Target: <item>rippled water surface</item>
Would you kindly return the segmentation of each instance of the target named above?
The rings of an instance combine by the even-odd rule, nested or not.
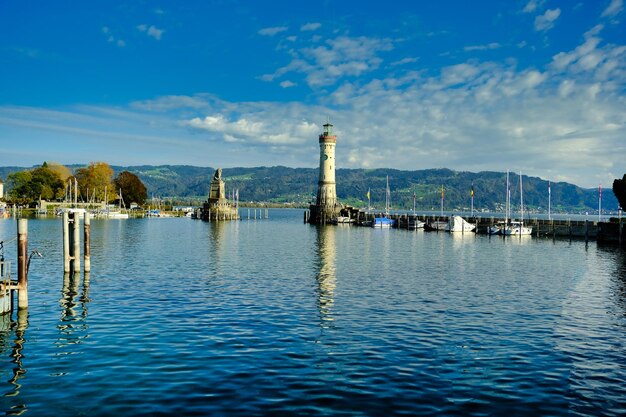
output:
[[[183,218],[92,221],[92,272],[88,281],[63,279],[60,219],[29,220],[29,249],[38,248],[46,257],[32,260],[29,282],[30,306],[26,316],[5,318],[0,336],[0,411],[8,414],[69,416],[144,415],[618,415],[626,415],[626,252],[617,248],[542,238],[509,238],[347,227],[315,227],[302,224],[301,210],[270,210],[270,220],[210,223]],[[15,237],[16,222],[0,219],[0,241]],[[16,262],[15,241],[5,248],[6,259]]]

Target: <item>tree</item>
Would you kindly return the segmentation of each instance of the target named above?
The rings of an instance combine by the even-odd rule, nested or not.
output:
[[[45,162],[42,166],[31,170],[8,174],[8,185],[10,190],[7,195],[14,201],[24,203],[32,202],[40,199],[50,200],[62,198],[64,193],[64,184],[58,174],[50,169]]]
[[[86,167],[77,169],[75,176],[78,181],[80,194],[83,198],[92,197],[99,201],[104,201],[105,197],[105,188],[108,192],[107,202],[115,200],[116,194],[112,180],[113,176],[113,170],[106,162],[92,162]]]
[[[626,173],[622,179],[616,179],[614,180],[612,188],[616,198],[617,198],[619,205],[622,209],[626,209]]]
[[[128,171],[123,171],[115,178],[114,183],[117,190],[121,192],[123,198],[126,204],[133,202],[143,206],[147,198],[147,189],[141,180],[134,174]]]
[[[58,174],[61,180],[64,182],[70,177],[72,176],[72,174],[71,170],[63,165],[60,164],[55,162],[48,162],[46,163],[45,163],[50,170]]]

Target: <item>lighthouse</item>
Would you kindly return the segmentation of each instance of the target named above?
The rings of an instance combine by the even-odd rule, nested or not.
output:
[[[317,224],[324,224],[329,223],[337,217],[339,210],[336,191],[335,172],[336,162],[335,157],[336,137],[333,133],[333,125],[328,122],[323,125],[323,133],[319,135],[320,156],[318,188],[317,193],[316,202],[310,206],[310,223]]]

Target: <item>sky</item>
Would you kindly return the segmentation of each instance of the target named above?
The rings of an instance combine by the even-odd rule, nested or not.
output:
[[[315,167],[319,165],[318,135],[329,120],[337,136],[337,168],[391,168],[409,170],[448,168],[460,171],[515,171],[553,181],[567,181],[587,188],[610,185],[626,173],[626,16],[623,0],[566,0],[397,1],[337,0],[301,2],[287,1],[68,1],[0,0],[0,166],[30,166],[48,161],[70,164],[104,161],[112,165],[190,165],[228,168],[264,166]]]

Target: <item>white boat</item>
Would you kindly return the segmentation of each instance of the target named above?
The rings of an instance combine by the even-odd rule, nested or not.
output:
[[[451,216],[445,230],[451,232],[471,232],[475,230],[475,225],[468,222],[460,216],[454,215],[456,216]]]
[[[524,226],[523,222],[519,221],[511,221],[506,226],[501,234],[508,236],[515,235],[532,235],[532,227]]]
[[[123,207],[123,199],[121,189],[119,191],[119,209],[114,211],[111,211],[108,205],[107,206],[105,212],[105,217],[109,219],[127,219],[129,218],[129,214],[127,212],[123,212],[122,205]],[[105,201],[109,201],[106,199],[108,198],[107,193],[105,188]]]
[[[488,230],[488,234],[493,235],[503,235],[507,236],[516,235],[532,235],[532,227],[524,226],[523,221],[523,198],[522,175],[520,171],[520,211],[521,221],[516,221],[512,220],[511,211],[509,173],[507,169],[507,179],[505,215],[504,221],[501,221],[492,226]]]
[[[499,222],[495,224],[488,228],[488,234],[491,235],[499,235],[503,234],[502,232],[506,227],[507,223],[505,222]]]
[[[107,218],[110,219],[127,219],[129,218],[129,214],[127,213],[123,213],[119,211],[108,211],[106,215]]]
[[[512,235],[532,235],[532,227],[524,226],[523,219],[523,194],[522,177],[522,173],[520,172],[520,213],[521,221],[512,221],[507,224],[503,232],[503,234],[507,236]]]
[[[448,222],[440,220],[432,220],[434,221],[429,221],[424,225],[424,229],[428,231],[444,231],[448,225]]]
[[[419,229],[423,229],[425,226],[425,222],[421,221],[414,217],[409,217],[407,220],[408,224],[407,228],[411,230]]]
[[[355,220],[347,216],[339,216],[335,219],[334,219],[333,223],[338,224],[344,224],[353,223],[354,221]]]

